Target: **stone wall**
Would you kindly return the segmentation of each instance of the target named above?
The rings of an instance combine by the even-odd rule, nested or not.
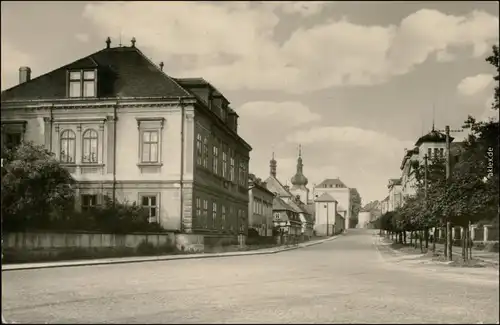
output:
[[[29,232],[27,233],[7,233],[2,235],[3,241],[2,248],[7,261],[24,262],[42,260],[50,260],[82,258],[117,257],[139,255],[150,255],[171,254],[176,252],[193,253],[204,253],[204,236],[193,234],[159,233],[109,234],[85,232],[71,233],[49,232]]]

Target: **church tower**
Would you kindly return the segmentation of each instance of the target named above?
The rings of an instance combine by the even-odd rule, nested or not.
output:
[[[299,145],[299,150],[298,154],[297,167],[296,173],[291,179],[292,187],[290,191],[294,196],[299,196],[301,201],[305,204],[307,204],[309,195],[309,189],[306,187],[308,183],[308,179],[304,176],[303,171],[303,164],[301,154],[301,145]]]
[[[270,175],[275,178],[276,178],[277,162],[275,159],[274,152],[274,150],[272,154],[272,159],[270,161]]]

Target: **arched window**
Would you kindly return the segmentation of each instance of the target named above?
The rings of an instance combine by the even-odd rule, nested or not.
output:
[[[75,133],[71,130],[65,130],[61,132],[60,141],[60,161],[64,163],[75,163],[75,155],[76,137]]]
[[[87,129],[83,134],[83,138],[82,145],[83,149],[82,160],[83,163],[98,163],[98,133],[92,129]]]

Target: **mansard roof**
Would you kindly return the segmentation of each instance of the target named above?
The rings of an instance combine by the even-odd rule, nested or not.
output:
[[[326,179],[323,181],[318,185],[316,187],[320,188],[333,187],[347,188],[347,186],[338,178],[334,179]]]

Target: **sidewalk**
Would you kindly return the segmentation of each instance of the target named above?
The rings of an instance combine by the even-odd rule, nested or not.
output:
[[[250,255],[258,255],[273,254],[320,244],[335,239],[342,235],[337,235],[329,238],[302,243],[294,246],[271,248],[257,250],[237,252],[213,253],[186,254],[182,255],[167,255],[159,256],[137,257],[111,258],[107,258],[87,260],[61,261],[57,262],[26,263],[18,264],[12,264],[2,265],[2,271],[24,270],[62,267],[85,266],[112,264],[147,262],[189,259],[211,258],[218,257],[226,257]]]
[[[479,250],[472,249],[472,257],[481,260],[485,262],[490,263],[497,265],[499,264],[499,256],[500,256],[498,252],[490,252]],[[453,246],[452,250],[454,255],[455,254],[461,256],[462,254],[462,248],[460,247]],[[442,244],[436,244],[436,250],[442,252],[444,251],[444,245]],[[431,246],[433,244],[430,244],[430,248]]]
[[[489,252],[478,250],[472,249],[472,257],[480,260],[484,262],[496,265],[499,265],[499,256],[500,256],[498,252]],[[462,247],[453,246],[453,254],[458,256],[462,256]],[[444,250],[444,244],[436,244],[436,251],[442,253]],[[392,251],[398,255],[406,255],[406,253],[395,249],[391,248]],[[386,239],[383,235],[380,241],[385,241]],[[432,249],[432,243],[429,243],[429,250]]]

